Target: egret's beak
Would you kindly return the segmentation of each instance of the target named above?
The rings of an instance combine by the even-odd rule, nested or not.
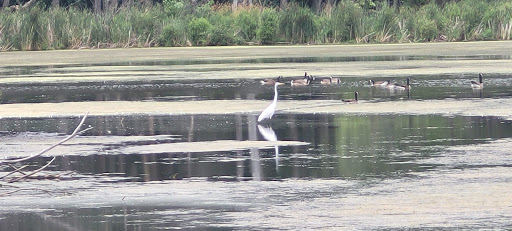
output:
[[[285,83],[279,82],[277,82],[277,85],[285,85]]]

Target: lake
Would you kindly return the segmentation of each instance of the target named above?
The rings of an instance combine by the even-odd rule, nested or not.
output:
[[[314,46],[264,48],[253,56],[242,53],[258,47],[224,48],[190,48],[175,48],[181,57],[169,56],[170,48],[113,50],[112,55],[123,51],[148,52],[138,58],[112,58],[112,62],[101,62],[106,51],[98,51],[98,63],[88,59],[88,51],[75,51],[86,53],[81,64],[71,57],[70,63],[12,64],[0,67],[0,158],[29,156],[58,142],[73,132],[85,113],[90,113],[83,126],[93,128],[44,155],[16,165],[32,171],[45,165],[55,156],[54,162],[32,178],[7,184],[16,174],[2,178],[0,190],[0,230],[264,230],[328,229],[341,230],[422,229],[505,229],[512,225],[511,175],[512,157],[512,103],[510,58],[511,43],[470,43],[455,43],[453,54],[431,51],[423,47],[437,44],[349,46],[319,46],[318,50],[327,49],[326,54],[310,53]],[[259,84],[260,80],[284,75],[286,84],[280,87],[277,111],[271,121],[256,122],[258,115],[271,101],[274,95],[273,86]],[[320,78],[340,78],[341,84],[324,85],[315,82],[308,86],[290,86],[290,80],[303,77],[304,72]],[[411,89],[403,91],[370,86],[369,80],[386,80],[404,85],[406,76],[411,78]],[[481,71],[484,76],[485,89],[473,90],[469,84]],[[355,91],[359,93],[359,104],[342,103],[341,99],[352,99]],[[1,177],[14,170],[12,165],[0,165]],[[38,56],[35,52],[14,52],[7,55]],[[468,54],[470,49],[479,49],[480,53]]]

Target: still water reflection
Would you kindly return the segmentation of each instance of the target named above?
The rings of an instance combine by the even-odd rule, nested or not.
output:
[[[141,81],[125,82],[121,84],[114,82],[84,83],[26,84],[13,84],[0,86],[1,95],[0,100],[1,104],[22,103],[61,102],[77,101],[117,101],[121,100],[136,101],[144,100],[159,101],[214,100],[253,99],[271,99],[273,95],[272,87],[259,85],[260,79],[238,79],[234,80],[189,80],[155,81],[145,82]],[[486,85],[485,89],[476,91],[472,90],[469,84],[471,80],[475,80],[475,76],[453,75],[455,76],[414,76],[411,81],[412,91],[392,91],[385,89],[370,87],[368,83],[370,78],[359,78],[344,77],[339,85],[329,85],[313,84],[309,86],[293,87],[289,85],[289,80],[297,77],[286,77],[287,85],[279,88],[280,100],[336,99],[344,99],[352,96],[354,91],[358,91],[362,100],[390,100],[413,99],[478,98],[507,97],[511,96],[509,76],[497,75],[486,75],[484,81]],[[382,78],[398,84],[405,84],[405,77],[394,77],[392,78]],[[269,77],[262,76],[261,79]]]
[[[452,146],[479,143],[495,139],[512,136],[511,123],[492,117],[446,117],[433,115],[425,116],[406,115],[398,116],[375,115],[361,116],[329,115],[277,115],[270,125],[256,125],[255,116],[238,115],[218,116],[163,116],[93,117],[87,122],[95,128],[84,136],[99,136],[106,141],[115,137],[141,135],[150,137],[156,135],[172,135],[175,139],[135,142],[116,143],[86,152],[59,158],[51,170],[75,171],[84,174],[103,174],[126,178],[115,178],[120,181],[146,181],[203,178],[211,180],[275,180],[289,178],[343,178],[348,179],[394,177],[405,176],[410,172],[425,171],[436,166],[417,164],[416,160],[434,157],[442,153],[444,148]],[[140,146],[164,143],[214,141],[217,140],[290,140],[307,142],[311,145],[299,146],[288,146],[260,149],[254,148],[247,150],[204,152],[175,152],[165,149],[149,154],[123,153],[123,147],[134,145]],[[1,119],[0,124],[0,131],[8,131],[3,136],[26,132],[57,133],[70,133],[79,119]]]

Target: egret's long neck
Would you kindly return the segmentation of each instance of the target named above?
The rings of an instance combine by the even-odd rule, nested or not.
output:
[[[278,103],[277,102],[278,97],[278,93],[277,89],[278,85],[276,83],[274,89],[275,93],[273,101],[274,104]]]

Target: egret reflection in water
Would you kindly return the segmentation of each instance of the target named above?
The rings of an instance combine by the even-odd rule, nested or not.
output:
[[[265,127],[261,125],[257,125],[259,131],[265,140],[270,141],[277,141],[277,137],[274,131],[271,127]],[[276,144],[274,147],[275,151],[275,162],[276,170],[278,170],[279,162],[279,148]]]

